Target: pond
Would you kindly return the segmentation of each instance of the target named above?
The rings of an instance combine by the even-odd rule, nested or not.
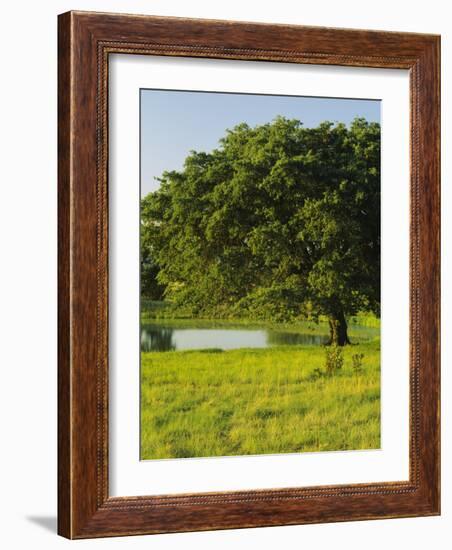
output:
[[[220,326],[200,327],[195,321],[191,327],[189,323],[178,324],[173,322],[169,324],[152,322],[141,325],[141,351],[203,350],[208,349],[228,350],[242,348],[265,348],[274,346],[293,345],[310,345],[314,346],[323,345],[328,342],[328,329],[325,324],[325,332],[308,328],[300,327],[299,331],[259,327],[255,328],[239,326]],[[349,334],[357,336],[360,341],[372,339],[379,334],[379,329],[353,325]]]

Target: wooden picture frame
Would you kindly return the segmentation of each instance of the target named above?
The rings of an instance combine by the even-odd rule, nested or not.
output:
[[[439,370],[440,184],[440,95],[440,37],[432,35],[203,20],[81,12],[69,12],[59,16],[58,67],[58,207],[59,211],[58,278],[59,305],[58,328],[58,531],[63,537],[79,538],[250,527],[433,515],[440,514],[440,377]],[[108,489],[108,59],[111,53],[249,60],[310,64],[409,69],[410,76],[411,135],[410,166],[410,481],[214,493],[132,497],[110,497]]]

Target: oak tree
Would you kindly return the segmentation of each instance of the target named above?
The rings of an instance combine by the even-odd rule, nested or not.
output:
[[[346,317],[364,310],[379,313],[380,295],[380,125],[358,117],[349,125],[324,122],[314,128],[307,128],[299,121],[279,117],[270,123],[253,127],[241,124],[226,132],[218,147],[209,153],[192,151],[185,161],[183,170],[166,172],[162,176],[159,189],[142,199],[142,275],[143,289],[164,289],[165,298],[199,316],[238,316],[279,321],[325,316],[329,319],[331,342],[341,346],[349,342]]]

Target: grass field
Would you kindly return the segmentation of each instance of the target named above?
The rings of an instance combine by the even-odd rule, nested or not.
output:
[[[317,375],[315,369],[323,371],[325,362],[325,348],[318,346],[288,346],[259,349],[241,349],[226,351],[179,351],[142,353],[141,394],[141,459],[152,459],[283,453],[341,450],[374,449],[380,447],[380,352],[378,339],[370,342],[344,347],[344,367],[332,376]],[[364,353],[362,372],[355,372],[352,367],[352,354]]]

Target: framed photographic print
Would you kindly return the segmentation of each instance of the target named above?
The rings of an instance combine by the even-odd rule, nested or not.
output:
[[[439,36],[69,11],[59,17],[59,534],[79,538],[431,515],[439,514]]]

